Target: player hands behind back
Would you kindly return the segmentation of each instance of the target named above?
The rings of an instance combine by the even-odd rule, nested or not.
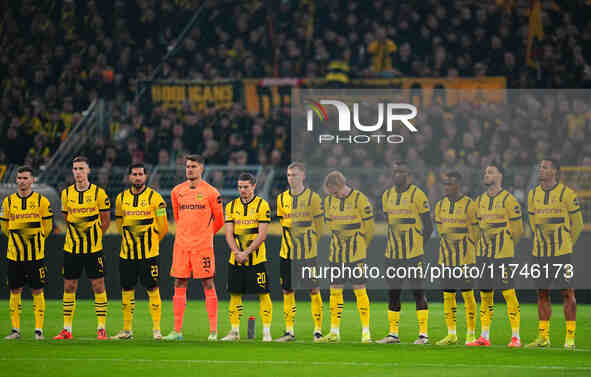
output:
[[[174,187],[171,194],[171,198],[176,227],[172,266],[170,274],[175,278],[175,291],[173,299],[174,323],[174,330],[163,340],[182,340],[182,333],[183,319],[187,301],[186,293],[189,278],[200,279],[204,290],[206,308],[208,315],[210,330],[208,340],[217,341],[218,301],[214,283],[215,269],[215,259],[213,245],[214,234],[224,225],[222,202],[218,191],[202,179],[204,168],[204,158],[199,155],[187,155],[185,159],[186,181]]]
[[[45,241],[52,229],[52,213],[49,200],[40,194],[32,191],[31,187],[34,182],[31,167],[24,166],[18,168],[16,180],[18,188],[17,192],[5,197],[0,210],[0,223],[2,231],[8,238],[7,262],[10,293],[9,307],[12,326],[11,332],[5,339],[19,339],[21,335],[20,327],[21,301],[22,290],[26,282],[30,285],[33,297],[33,307],[35,322],[35,340],[44,340],[43,329],[45,302],[43,288],[47,282],[47,265],[45,257]]]

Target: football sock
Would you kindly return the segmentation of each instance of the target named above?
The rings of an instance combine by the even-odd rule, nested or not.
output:
[[[35,328],[42,330],[44,322],[44,316],[46,305],[43,291],[36,295],[33,293],[33,304],[35,323]]]
[[[108,304],[106,291],[100,293],[95,293],[95,311],[97,318],[97,329],[105,329],[107,313],[107,306]]]
[[[369,298],[367,294],[366,288],[359,289],[355,289],[354,291],[356,298],[357,306],[359,313],[362,326],[363,329],[369,329],[370,317],[370,303]]]
[[[420,310],[416,310],[419,328],[419,335],[429,336],[428,335],[428,320],[429,310],[428,309],[424,309]]]
[[[311,310],[314,322],[314,332],[322,332],[322,322],[323,306],[322,297],[319,291],[318,293],[311,293],[310,298],[311,296]]]
[[[494,310],[494,291],[480,291],[481,301],[480,309],[481,321],[481,331],[484,338],[488,339],[490,335],[490,327]]]
[[[290,334],[294,334],[294,326],[296,309],[295,296],[295,292],[293,291],[288,293],[284,293],[284,315],[286,332],[289,332]]]
[[[204,290],[205,295],[205,299],[206,309],[208,314],[209,326],[210,332],[217,332],[218,312],[218,301],[217,294],[215,289],[211,288],[211,289]]]
[[[230,294],[229,313],[230,323],[233,331],[238,331],[240,327],[240,320],[242,316],[243,309],[242,300],[242,294]]]
[[[161,310],[162,306],[160,293],[159,288],[158,286],[151,290],[146,290],[149,297],[149,301],[150,313],[152,319],[153,325],[153,330],[160,330],[161,316]]]
[[[63,300],[63,307],[64,325],[64,329],[68,330],[68,331],[72,332],[72,326],[76,305],[76,292],[69,293],[64,291]]]
[[[268,293],[259,295],[260,310],[260,314],[262,321],[263,326],[268,328],[271,326],[272,318],[272,302],[270,298],[270,294]]]
[[[399,335],[400,312],[401,311],[394,311],[388,310],[389,333],[389,334],[397,336]]]
[[[539,336],[546,339],[549,339],[550,322],[549,320],[545,321],[544,320],[540,320],[539,323]]]
[[[472,290],[462,292],[462,296],[464,301],[466,320],[466,329],[468,334],[474,334],[475,330],[476,322],[476,311],[477,307],[473,289]]]
[[[335,329],[340,329],[340,322],[343,310],[343,288],[330,288],[330,303],[329,301],[331,320],[331,333]]]
[[[175,292],[173,298],[174,325],[175,330],[178,334],[182,331],[184,314],[186,307],[187,301],[186,294],[187,288],[181,287],[175,287]]]
[[[507,304],[507,313],[509,318],[513,336],[519,337],[520,321],[520,308],[515,289],[502,290],[504,291],[502,293],[504,297]]]
[[[456,297],[456,291],[452,292],[443,292],[444,298],[444,308],[445,322],[447,326],[448,334],[456,334],[456,312],[457,308]]]
[[[575,339],[576,329],[576,321],[566,321],[566,339],[569,340],[573,340]]]
[[[11,290],[10,295],[9,303],[10,315],[12,326],[13,329],[20,330],[20,316],[22,308],[21,293],[13,293]]]
[[[123,323],[123,331],[132,331],[132,324],[135,305],[135,290],[122,290],[122,301]]]

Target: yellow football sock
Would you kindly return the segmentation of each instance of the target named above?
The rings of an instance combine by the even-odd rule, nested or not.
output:
[[[76,292],[69,293],[64,291],[63,300],[63,309],[64,323],[64,327],[70,331],[71,331],[76,305]]]
[[[311,310],[314,322],[315,332],[322,332],[322,323],[323,305],[321,293],[317,293],[311,293],[310,298],[311,296]]]
[[[398,336],[399,334],[400,312],[401,311],[392,311],[388,310],[389,333],[390,334]]]
[[[152,319],[153,325],[153,330],[160,330],[161,315],[161,311],[162,305],[160,293],[158,287],[151,290],[146,290],[149,297],[150,314]]]
[[[489,332],[493,314],[494,312],[494,291],[480,291],[481,302],[480,306],[481,324],[481,330],[484,332]]]
[[[420,334],[427,336],[428,334],[428,320],[429,312],[428,308],[423,310],[416,310],[419,328],[419,334],[422,335]]]
[[[12,324],[12,328],[15,329],[20,330],[20,316],[22,308],[21,293],[13,293],[11,290],[10,294],[9,305],[11,322]]]
[[[95,311],[97,318],[97,329],[104,329],[106,324],[107,312],[107,306],[108,304],[106,291],[100,293],[95,293]]]
[[[503,295],[507,304],[507,312],[512,330],[513,334],[518,334],[520,327],[520,308],[515,289],[507,289],[502,292]]]
[[[331,325],[331,329],[336,329],[340,328],[340,322],[342,314],[343,308],[343,288],[330,288],[330,305]]]
[[[240,325],[240,320],[242,316],[243,309],[242,300],[242,294],[230,294],[229,312],[230,322],[233,330],[239,329]]]
[[[260,310],[260,314],[262,321],[263,326],[270,327],[272,320],[272,302],[270,298],[270,294],[268,293],[259,295]]]
[[[132,324],[135,305],[135,290],[122,290],[122,301],[123,323],[123,330],[128,331],[132,331]]]
[[[566,321],[566,339],[569,340],[573,340],[575,339],[576,331],[576,321]]]
[[[294,328],[296,308],[295,297],[295,292],[292,291],[288,293],[284,293],[284,313],[285,325],[286,331],[292,334],[294,333]]]
[[[443,292],[444,298],[444,309],[445,321],[448,330],[448,334],[456,334],[456,312],[457,308],[456,297],[456,291],[453,292]]]
[[[546,339],[549,339],[550,321],[548,320],[549,321],[540,320],[539,323],[539,336]]]
[[[33,293],[33,305],[34,309],[35,327],[37,329],[43,329],[44,321],[44,316],[46,305],[43,291],[36,295]]]
[[[360,289],[355,289],[354,292],[356,297],[357,305],[359,313],[362,326],[362,329],[369,329],[370,317],[370,302],[365,287]]]
[[[473,289],[472,290],[462,292],[462,296],[464,301],[466,321],[466,328],[467,332],[472,334],[475,332],[476,312],[477,307]]]

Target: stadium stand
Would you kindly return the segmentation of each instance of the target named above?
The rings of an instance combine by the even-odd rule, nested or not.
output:
[[[394,5],[382,0],[367,1],[311,0],[268,2],[255,0],[231,3],[223,8],[214,0],[141,0],[129,1],[27,0],[1,3],[0,66],[2,100],[0,104],[0,173],[8,180],[11,165],[27,163],[39,168],[45,167],[61,144],[70,139],[72,127],[84,118],[90,105],[98,99],[105,101],[102,131],[95,137],[76,139],[79,151],[89,155],[96,179],[113,195],[125,185],[124,166],[141,160],[154,168],[153,183],[165,189],[178,180],[177,163],[185,152],[205,154],[209,164],[236,167],[260,164],[261,175],[275,167],[285,167],[290,159],[290,121],[287,107],[272,103],[268,114],[253,114],[240,102],[223,107],[207,106],[197,109],[185,104],[174,108],[134,101],[143,80],[150,79],[167,52],[176,51],[162,66],[158,80],[240,80],[250,78],[329,78],[345,88],[352,79],[411,77],[505,77],[508,88],[591,88],[591,5],[582,0],[568,2],[542,1],[542,40],[528,50],[529,20],[529,1],[496,0],[491,2],[438,0],[398,2]],[[437,173],[448,166],[460,167],[477,182],[479,169],[491,160],[501,161],[503,165],[531,172],[532,164],[543,155],[559,156],[563,165],[579,165],[591,158],[591,148],[582,141],[591,135],[591,119],[585,99],[567,98],[546,105],[540,114],[535,108],[525,109],[511,125],[495,108],[466,108],[461,119],[452,119],[444,108],[425,114],[431,125],[424,128],[419,143],[397,152],[387,150],[375,161],[407,158],[415,168],[433,167],[423,183],[432,199],[438,198]],[[566,123],[568,133],[557,132],[557,128],[534,127],[534,132],[515,132],[515,125],[540,116]],[[506,184],[518,191],[525,191],[529,177],[513,173]],[[229,172],[217,169],[210,176],[215,183],[231,182]],[[271,194],[285,187],[279,172],[268,186]],[[203,27],[194,27],[182,33],[197,11]],[[387,180],[383,177],[370,196],[375,201]],[[350,159],[333,156],[335,167],[350,165]],[[476,186],[465,188],[474,193]]]

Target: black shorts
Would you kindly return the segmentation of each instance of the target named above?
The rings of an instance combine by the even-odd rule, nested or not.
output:
[[[132,260],[120,258],[119,268],[120,278],[120,285],[123,290],[133,290],[139,280],[143,287],[150,290],[158,286],[159,280],[159,255],[148,259]]]
[[[14,261],[7,259],[7,267],[8,283],[10,290],[23,288],[27,283],[31,289],[42,289],[47,283],[47,264],[45,259],[34,261]]]
[[[89,279],[96,279],[104,277],[105,273],[103,255],[103,251],[86,254],[75,254],[64,251],[64,260],[62,272],[64,279],[71,280],[76,280],[80,279],[83,270],[85,270],[86,274]]]
[[[319,287],[315,272],[318,267],[316,259],[295,260],[280,258],[280,282],[282,290],[290,291],[294,289],[314,289]]]
[[[343,263],[337,263],[329,262],[329,268],[339,272],[337,273],[333,273],[333,278],[327,275],[328,283],[331,285],[342,285],[346,283],[350,283],[353,285],[358,285],[367,284],[368,278],[366,274],[367,268],[367,264],[365,259],[363,259],[355,262]]]
[[[266,261],[253,266],[245,266],[228,264],[228,276],[227,289],[229,293],[238,294],[261,294],[269,292],[269,277],[266,270]]]
[[[560,256],[538,258],[534,257],[531,261],[530,266],[530,271],[534,269],[533,265],[538,265],[541,277],[538,279],[531,278],[534,282],[536,289],[552,290],[563,290],[575,287],[573,281],[576,276],[586,273],[580,265],[578,271],[575,267],[572,254],[568,254]]]
[[[477,279],[471,278],[470,271],[476,265],[472,264],[458,266],[457,267],[451,266],[445,266],[446,271],[442,271],[442,276],[440,280],[440,285],[443,290],[452,291],[460,290],[464,291],[471,290],[477,287]],[[448,267],[451,269],[447,270]]]
[[[386,260],[384,273],[386,277],[386,281],[388,288],[392,290],[397,289],[412,289],[417,290],[424,289],[424,281],[421,274],[426,272],[422,270],[426,267],[424,263],[424,256],[422,255],[408,259],[390,259]],[[406,274],[401,277],[401,274]]]

